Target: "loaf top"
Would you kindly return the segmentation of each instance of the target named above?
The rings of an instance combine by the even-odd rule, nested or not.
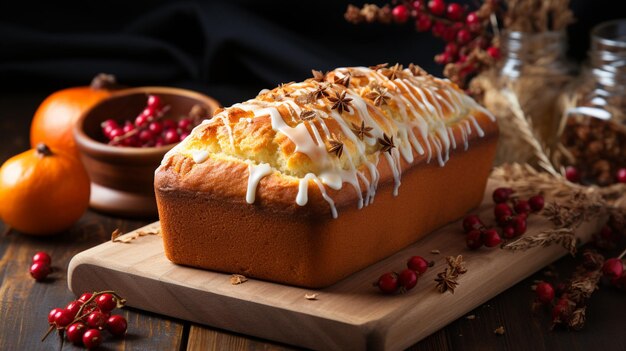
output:
[[[177,185],[189,191],[214,191],[224,196],[239,196],[249,204],[257,202],[284,202],[286,206],[305,206],[311,199],[310,189],[319,189],[316,197],[326,203],[333,217],[337,217],[336,194],[350,192],[339,197],[344,203],[354,199],[359,208],[372,202],[379,183],[393,179],[394,196],[400,187],[402,170],[421,162],[435,162],[444,167],[452,150],[466,150],[474,140],[498,134],[494,117],[450,81],[435,78],[413,64],[404,70],[400,64],[383,66],[338,68],[326,73],[313,70],[313,77],[299,83],[287,83],[271,90],[262,90],[256,98],[217,111],[212,119],[203,121],[192,133],[165,156],[156,173],[173,172],[169,177],[157,177],[157,187],[172,189]]]

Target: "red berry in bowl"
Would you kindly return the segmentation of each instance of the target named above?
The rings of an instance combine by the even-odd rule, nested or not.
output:
[[[147,101],[147,106],[150,107],[155,108],[155,109],[161,106],[161,100],[159,96],[155,95],[149,95]]]
[[[545,205],[545,200],[543,196],[541,195],[536,195],[531,197],[528,201],[529,204],[533,212],[538,212],[542,210]]]
[[[102,337],[100,331],[96,329],[88,329],[83,335],[82,339],[84,346],[88,349],[92,349],[97,347],[103,342]]]
[[[169,129],[165,131],[164,136],[164,140],[166,144],[171,144],[176,143],[180,141],[180,138],[176,130],[174,129]]]
[[[54,316],[54,322],[58,329],[59,328],[64,328],[68,326],[73,321],[75,317],[72,313],[72,312],[66,309],[62,309],[58,311],[57,311]]]
[[[444,1],[442,0],[430,0],[428,3],[428,8],[433,15],[439,16],[443,15],[446,10],[446,5]]]
[[[42,281],[51,273],[51,269],[49,265],[41,263],[42,262],[36,262],[31,265],[29,273],[37,281]]]
[[[518,200],[515,204],[514,208],[516,213],[520,214],[523,213],[527,214],[531,212],[531,207],[528,201],[524,200]]]
[[[494,214],[497,220],[498,219],[499,219],[512,216],[513,212],[511,208],[505,203],[499,203],[494,206]]]
[[[537,298],[537,300],[544,304],[548,304],[552,302],[555,296],[555,291],[552,285],[546,282],[541,282],[536,285],[536,287],[535,291]]]
[[[619,168],[616,174],[616,179],[618,183],[626,183],[626,168]]]
[[[473,250],[478,249],[482,246],[483,246],[483,241],[482,234],[480,230],[475,229],[466,234],[466,243],[467,247]]]
[[[425,273],[430,266],[430,264],[427,260],[420,256],[413,256],[408,260],[407,265],[408,268],[418,273],[418,274],[422,274]]]
[[[148,116],[146,116],[143,113],[136,117],[135,121],[135,125],[139,127],[140,127],[148,123]]]
[[[102,312],[109,312],[116,308],[117,306],[117,302],[112,294],[111,294],[106,293],[101,295],[96,298],[96,303]]]
[[[578,183],[580,180],[580,175],[578,169],[572,166],[568,166],[565,170],[565,176],[567,180],[574,183]]]
[[[112,335],[117,336],[122,336],[126,333],[127,327],[127,322],[125,318],[121,315],[111,315],[108,319],[106,323],[106,328]]]
[[[477,229],[484,227],[483,223],[477,215],[469,215],[464,218],[464,219],[462,224],[463,228],[466,233],[472,230]]]
[[[498,204],[506,202],[509,198],[513,191],[511,188],[507,188],[501,187],[500,188],[496,188],[493,192],[492,196],[494,203]]]
[[[621,259],[615,258],[611,258],[606,260],[602,268],[603,275],[609,278],[616,278],[621,276],[624,271],[623,263],[622,263]]]
[[[156,122],[151,122],[148,127],[148,130],[153,133],[151,134],[158,135],[163,131],[163,125],[158,121],[154,121]]]
[[[66,330],[66,335],[68,340],[73,343],[77,345],[83,344],[82,343],[82,339],[87,329],[87,327],[84,323],[80,322],[78,322],[71,324]]]
[[[51,257],[46,252],[40,251],[35,254],[32,259],[32,263],[36,263],[38,262],[46,265],[50,265],[51,263]]]
[[[495,247],[501,244],[502,240],[500,236],[496,230],[494,229],[490,229],[485,231],[482,233],[482,239],[486,247]]]
[[[394,19],[397,23],[404,23],[408,20],[409,16],[409,12],[408,8],[404,5],[396,5],[392,10],[392,15]]]
[[[383,293],[390,294],[395,293],[399,287],[397,274],[392,272],[383,274],[379,278],[377,284],[376,284]]]
[[[151,130],[143,129],[139,134],[139,140],[143,142],[147,142],[152,140],[153,138],[153,134],[149,131]]]
[[[447,6],[446,12],[446,16],[451,20],[455,21],[459,20],[463,17],[464,13],[463,7],[460,4],[456,3],[452,3]]]
[[[398,283],[403,289],[407,291],[410,290],[416,286],[418,279],[417,273],[413,270],[409,269],[405,269],[400,272],[398,279]]]
[[[89,314],[86,318],[86,324],[91,328],[93,328],[100,329],[104,327],[108,318],[103,312],[99,311],[94,311]]]

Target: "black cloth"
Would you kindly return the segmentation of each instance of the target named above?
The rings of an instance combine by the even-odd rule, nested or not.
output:
[[[222,1],[112,1],[102,2],[84,1],[70,5],[63,2],[26,1],[0,3],[0,90],[54,90],[69,86],[84,85],[96,74],[102,72],[116,74],[119,82],[126,85],[170,85],[195,89],[215,97],[225,105],[253,97],[260,89],[273,87],[282,82],[299,81],[308,77],[312,68],[326,70],[341,66],[370,65],[384,62],[417,63],[430,72],[440,75],[442,69],[433,62],[433,57],[445,44],[428,33],[416,33],[412,25],[352,25],[345,22],[343,15],[348,3],[361,4],[365,1],[254,1],[244,0]],[[623,11],[607,11],[615,8],[617,1],[580,1],[572,1],[582,26],[574,27],[576,56],[582,58],[588,42],[588,31],[593,24],[608,18],[625,17]]]

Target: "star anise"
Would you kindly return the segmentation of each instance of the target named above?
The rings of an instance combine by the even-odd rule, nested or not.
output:
[[[315,81],[322,82],[325,80],[327,73],[323,73],[322,71],[318,71],[313,69],[312,72],[313,78],[311,78]]]
[[[329,154],[330,153],[334,153],[338,158],[340,158],[343,152],[343,143],[333,134],[331,138],[328,139],[328,144],[329,142],[330,146],[328,149]]]
[[[340,93],[336,91],[335,92],[335,97],[329,96],[327,99],[333,103],[331,109],[337,109],[340,115],[344,110],[350,113],[351,101],[354,99],[346,97],[346,92],[345,90]]]
[[[364,121],[362,121],[360,126],[356,124],[352,123],[352,131],[358,136],[360,140],[363,140],[365,136],[370,137],[371,139],[372,135],[370,132],[374,129],[372,127],[366,126]]]
[[[324,97],[328,97],[330,95],[327,91],[328,87],[329,89],[329,84],[319,84],[316,89],[311,94],[314,100],[314,101],[320,99]]]
[[[343,87],[349,88],[350,80],[351,80],[351,76],[350,72],[348,72],[344,74],[342,78],[339,78],[336,74],[334,77],[334,83],[340,85],[345,86]]]
[[[446,259],[448,266],[453,270],[459,274],[463,274],[467,272],[467,268],[465,267],[465,263],[463,260],[463,255],[459,255],[455,257],[453,256],[447,256]]]
[[[428,74],[426,71],[419,66],[412,63],[409,64],[409,69],[411,73],[415,76],[427,76]]]
[[[370,66],[369,68],[376,71],[380,69],[385,68],[388,66],[388,63],[381,63],[383,64],[378,64],[374,66]]]
[[[385,133],[383,133],[383,138],[378,138],[378,142],[381,146],[381,152],[387,152],[391,154],[392,149],[396,147],[393,141],[393,137],[394,136],[390,137]]]
[[[392,67],[383,69],[381,73],[389,79],[394,80],[401,77],[403,72],[403,66],[398,63],[397,63]]]
[[[373,90],[366,95],[366,98],[373,100],[375,106],[379,106],[386,105],[387,101],[390,97],[391,96],[387,95],[388,89],[384,87],[376,86],[378,87],[373,88]]]
[[[451,274],[447,268],[444,272],[438,273],[437,277],[435,280],[437,283],[437,288],[440,293],[443,293],[447,291],[454,293],[455,288],[459,285],[457,279],[459,275]]]
[[[300,113],[299,118],[303,121],[308,121],[313,119],[317,117],[317,112],[316,112],[312,110],[304,110]]]

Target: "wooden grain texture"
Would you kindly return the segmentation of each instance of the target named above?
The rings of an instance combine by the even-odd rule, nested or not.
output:
[[[355,274],[328,288],[315,291],[254,280],[235,286],[229,283],[229,275],[174,265],[164,257],[161,239],[155,235],[141,237],[127,244],[109,242],[77,255],[70,264],[69,283],[72,290],[98,289],[106,284],[113,284],[115,289],[128,296],[131,306],[228,330],[315,349],[385,349],[394,350],[406,348],[436,331],[565,254],[561,247],[555,246],[520,252],[512,252],[496,249],[466,250],[459,222],[455,222],[443,228],[396,254]],[[410,293],[394,296],[382,296],[370,284],[383,272],[402,269],[408,257],[417,254],[435,261],[435,266],[420,278],[420,284]],[[434,289],[433,279],[446,265],[444,256],[463,254],[467,262],[468,272],[460,277],[460,285],[454,294],[449,293],[441,294]],[[529,219],[529,234],[551,226],[539,215]],[[582,226],[578,234],[586,241],[596,229],[596,222]],[[490,215],[492,205],[486,202],[478,211],[487,219]],[[309,301],[303,297],[308,292],[319,292],[319,301]],[[142,288],[157,296],[158,302],[148,301]],[[159,228],[157,222],[146,229]],[[490,181],[490,189],[496,186]],[[436,249],[440,254],[430,253]]]

